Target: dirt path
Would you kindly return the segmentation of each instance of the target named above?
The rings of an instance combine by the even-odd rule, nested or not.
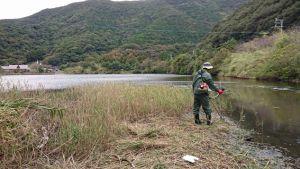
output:
[[[256,148],[246,144],[243,140],[246,133],[235,125],[219,121],[215,122],[214,126],[207,126],[205,125],[197,126],[193,124],[192,114],[185,114],[181,117],[172,118],[160,117],[153,117],[133,123],[123,123],[129,133],[124,133],[124,137],[112,145],[113,148],[105,152],[98,161],[100,168],[153,168],[157,169],[170,168],[253,168],[264,168],[283,167],[277,164],[273,165],[272,159],[261,159],[257,160],[255,156],[251,155],[250,151],[255,151]],[[198,157],[200,160],[193,165],[182,160],[182,157],[188,154]]]

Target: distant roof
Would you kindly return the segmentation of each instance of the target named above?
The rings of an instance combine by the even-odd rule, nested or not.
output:
[[[29,66],[27,65],[11,65],[7,66],[2,66],[0,67],[4,70],[14,70],[19,69],[26,70],[30,70]]]

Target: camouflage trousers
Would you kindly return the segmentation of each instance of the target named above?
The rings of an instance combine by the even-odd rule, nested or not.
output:
[[[195,115],[200,114],[200,108],[202,107],[203,110],[206,115],[207,116],[211,116],[212,111],[210,107],[209,98],[209,94],[207,93],[203,93],[205,94],[194,94],[194,99],[193,112]]]

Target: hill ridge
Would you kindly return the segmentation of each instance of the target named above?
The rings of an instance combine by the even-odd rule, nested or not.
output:
[[[223,11],[221,11],[221,0],[210,1],[204,0],[195,0],[191,1],[181,0],[172,1],[168,0],[152,0],[132,2],[114,2],[107,0],[89,0],[87,1],[74,3],[67,6],[43,10],[35,14],[25,18],[14,20],[4,20],[0,21],[0,64],[19,63],[28,63],[43,59],[44,63],[55,65],[64,65],[70,63],[78,63],[93,55],[99,58],[103,54],[111,51],[127,44],[137,44],[141,46],[182,44],[186,43],[195,44],[211,29],[213,25],[223,17]],[[245,2],[247,0],[231,0],[227,6]],[[156,57],[159,57],[160,53],[156,53]],[[197,4],[203,4],[203,7],[194,4]],[[180,48],[177,52],[182,52]]]

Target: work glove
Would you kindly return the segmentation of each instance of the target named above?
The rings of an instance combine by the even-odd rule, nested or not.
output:
[[[225,91],[220,89],[216,92],[220,95],[222,95],[224,92]]]

